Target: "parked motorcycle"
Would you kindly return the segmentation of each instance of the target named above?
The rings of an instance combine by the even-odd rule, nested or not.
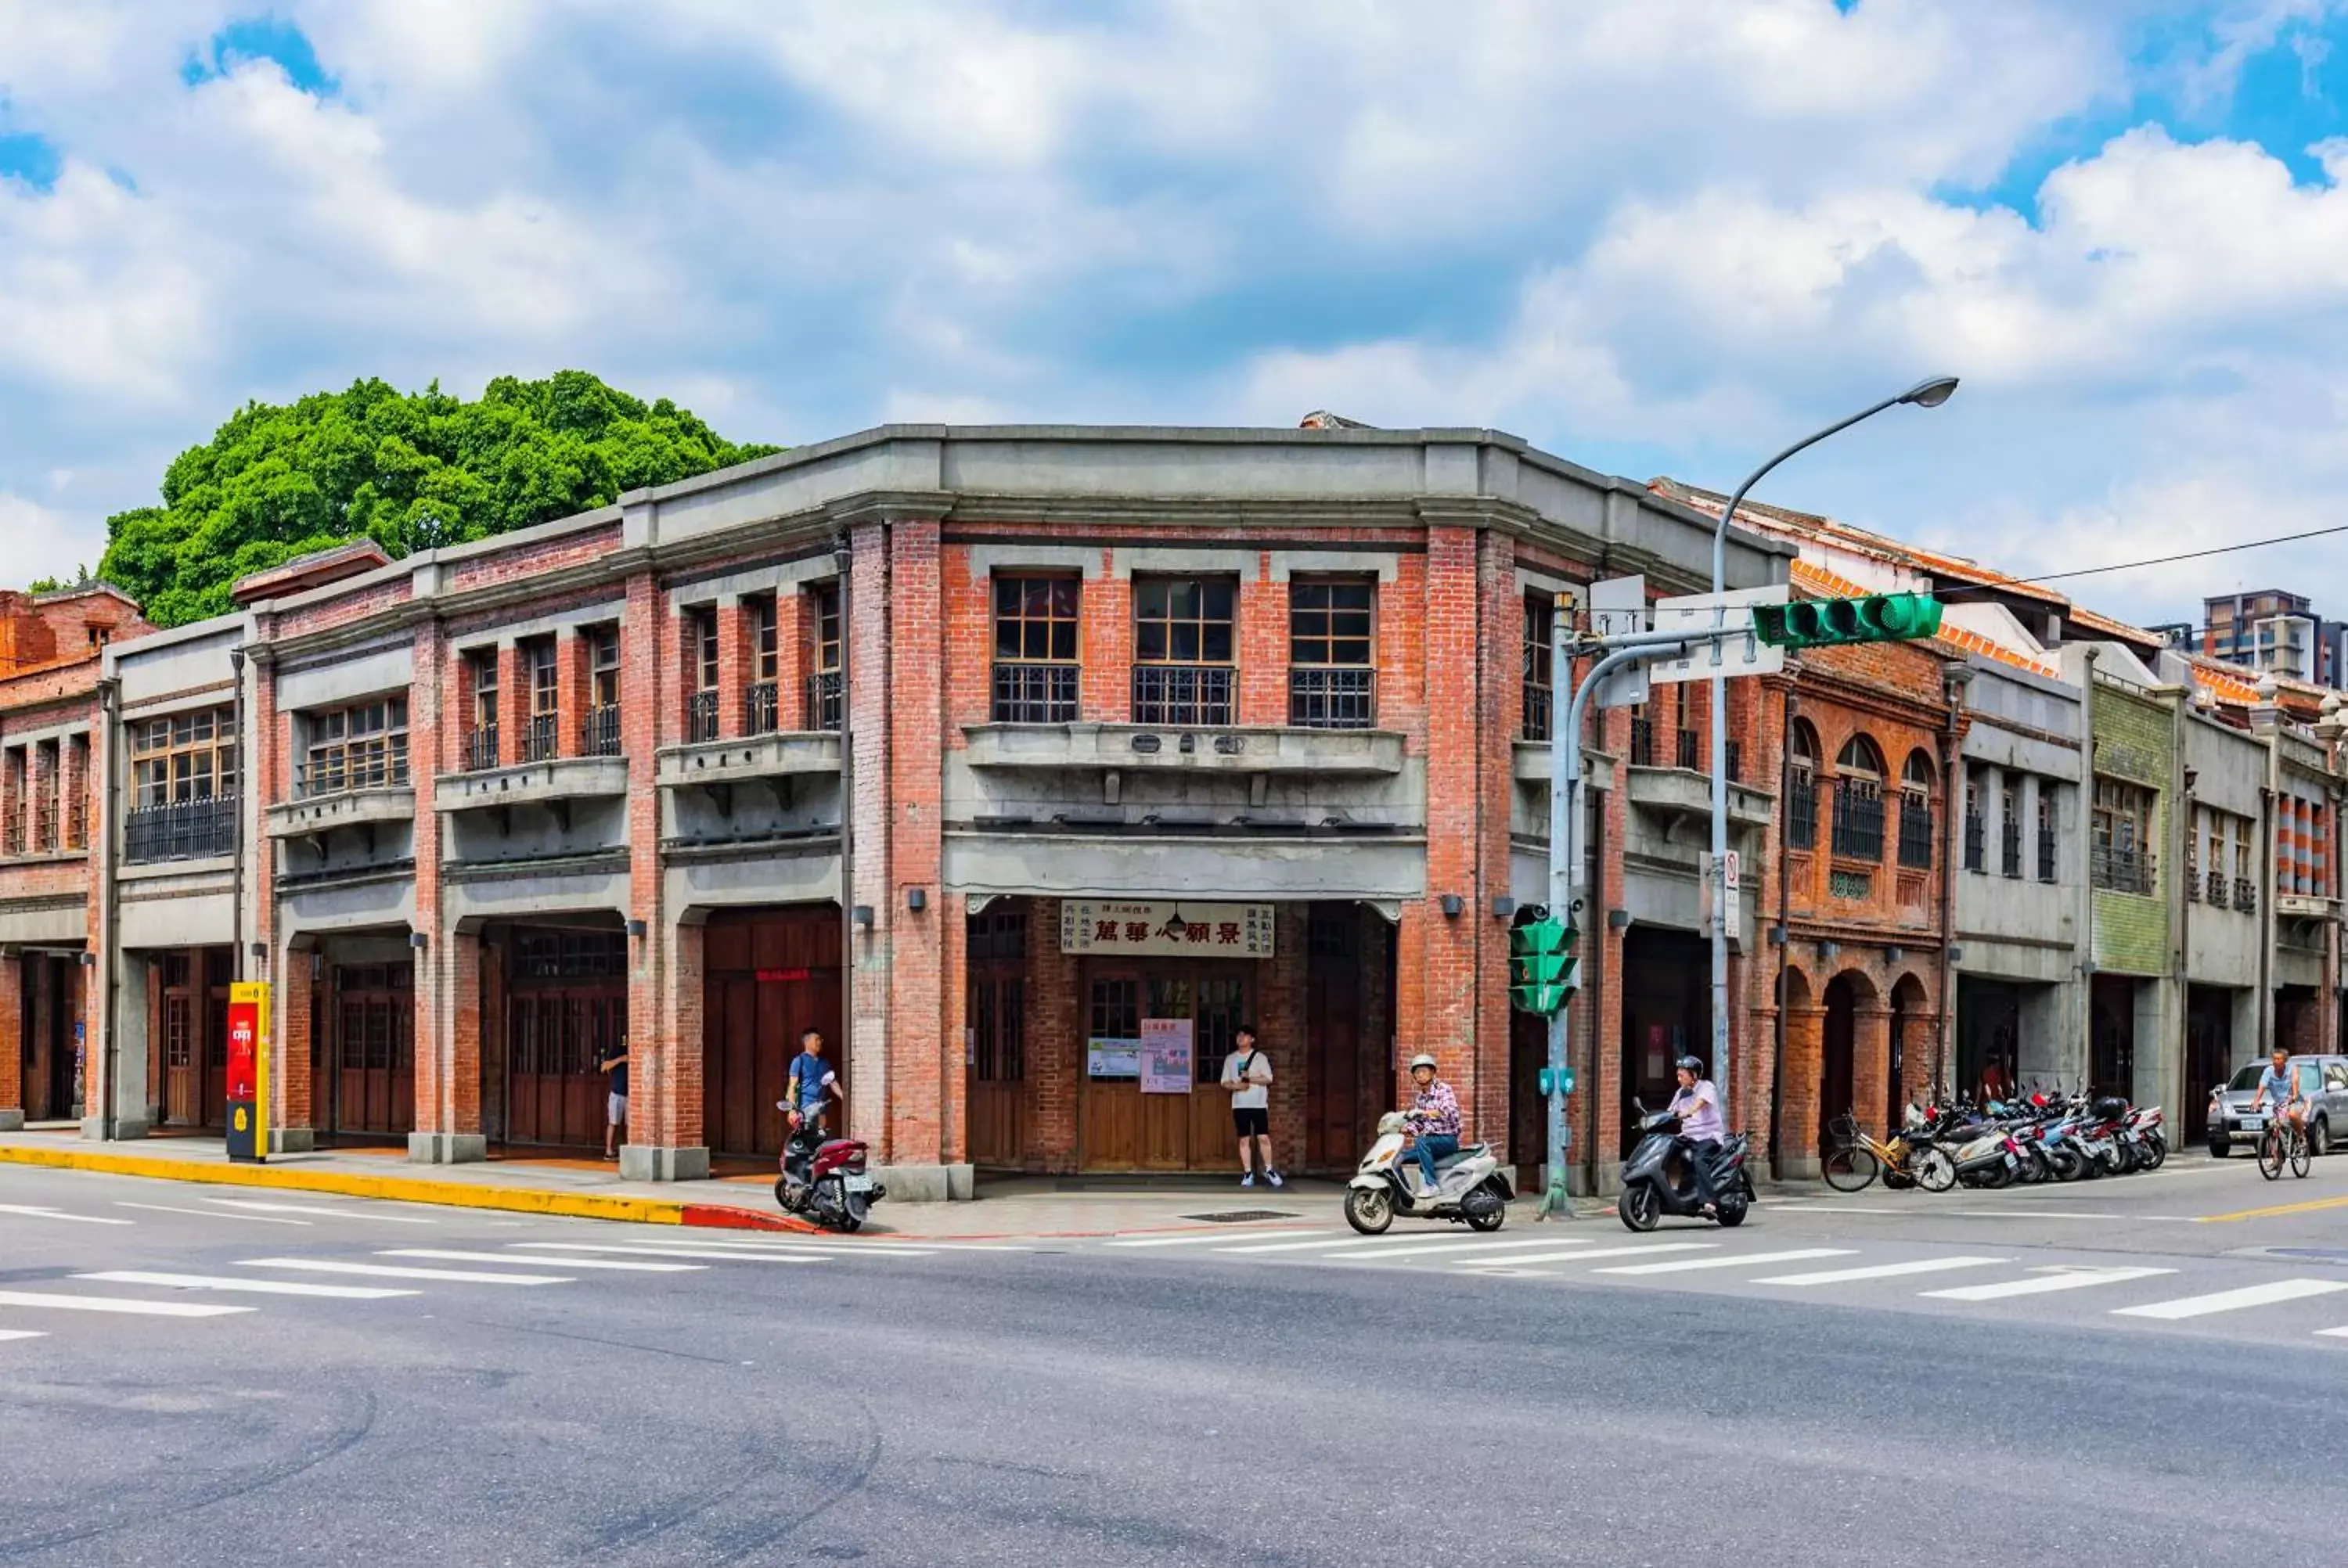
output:
[[[1415,1191],[1416,1160],[1404,1157],[1410,1120],[1404,1112],[1389,1112],[1377,1122],[1377,1138],[1361,1161],[1349,1184],[1344,1203],[1344,1217],[1354,1230],[1366,1235],[1385,1233],[1397,1214],[1464,1223],[1478,1232],[1496,1231],[1505,1223],[1507,1204],[1516,1197],[1510,1178],[1486,1143],[1471,1144],[1437,1161],[1437,1187],[1432,1195],[1419,1196]]]
[[[826,1137],[821,1121],[785,1107],[790,1126],[780,1157],[780,1173],[774,1191],[778,1204],[787,1212],[806,1217],[829,1229],[852,1233],[865,1223],[871,1204],[885,1197],[885,1190],[868,1172],[868,1145],[864,1141]]]
[[[1700,1216],[1702,1210],[1689,1159],[1705,1156],[1703,1151],[1680,1146],[1681,1121],[1666,1112],[1652,1113],[1636,1099],[1632,1100],[1643,1138],[1623,1163],[1616,1213],[1627,1228],[1641,1233],[1654,1231],[1662,1216]],[[1711,1150],[1716,1222],[1728,1228],[1742,1225],[1756,1196],[1747,1165],[1748,1138],[1740,1132]]]

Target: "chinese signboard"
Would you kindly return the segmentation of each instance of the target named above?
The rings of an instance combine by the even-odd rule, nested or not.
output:
[[[1190,1093],[1193,1075],[1193,1027],[1190,1019],[1145,1019],[1140,1021],[1142,1030],[1139,1063],[1140,1089],[1143,1093]]]
[[[1273,956],[1275,907],[1268,904],[1225,904],[1066,900],[1062,903],[1062,951],[1072,954],[1270,958]]]
[[[264,1162],[267,1153],[266,1112],[269,1035],[269,988],[266,983],[239,982],[232,986],[227,1015],[226,1106],[228,1122],[227,1152],[232,1161]]]

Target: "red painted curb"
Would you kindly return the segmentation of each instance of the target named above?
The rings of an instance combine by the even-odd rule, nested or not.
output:
[[[683,1226],[824,1235],[819,1226],[795,1217],[778,1214],[770,1214],[728,1205],[687,1204],[682,1206],[679,1223]]]

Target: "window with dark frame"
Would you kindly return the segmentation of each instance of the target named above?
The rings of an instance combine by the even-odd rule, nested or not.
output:
[[[305,716],[306,751],[295,781],[297,797],[323,796],[346,790],[403,786],[408,783],[407,699],[404,696],[387,696]]]
[[[524,753],[525,761],[543,761],[554,757],[559,752],[560,683],[555,639],[545,637],[529,641],[521,645],[521,659],[530,695],[530,717]]]
[[[1522,658],[1522,739],[1538,743],[1550,740],[1554,696],[1552,638],[1556,610],[1553,598],[1544,594],[1528,594],[1524,600]]]
[[[226,706],[131,722],[129,725],[133,804],[125,820],[125,859],[136,863],[232,854],[236,845],[240,761],[234,708]]]
[[[1966,871],[1982,873],[1986,868],[1986,834],[1980,796],[1981,785],[1977,771],[1969,767],[1966,774],[1963,831],[1963,865]]]
[[[1079,651],[1080,579],[1071,576],[1007,575],[994,579],[994,664],[992,717],[997,723],[1062,723],[1074,722],[1077,716],[1080,672]]]
[[[816,584],[808,589],[810,630],[810,671],[808,678],[804,725],[813,732],[839,732],[844,726],[843,651],[839,584],[836,580]]]
[[[588,668],[588,710],[582,719],[582,753],[585,755],[619,755],[621,748],[620,712],[621,697],[620,630],[614,624],[589,628],[584,633]]]
[[[1290,582],[1290,723],[1292,726],[1323,729],[1370,728],[1375,718],[1375,615],[1376,584],[1374,579],[1301,578]]]
[[[1228,726],[1234,723],[1236,584],[1222,578],[1158,578],[1134,579],[1134,650],[1132,723],[1155,725]]]
[[[1899,863],[1903,868],[1928,871],[1932,867],[1935,830],[1932,799],[1934,767],[1929,755],[1921,750],[1912,752],[1902,771],[1899,834]]]
[[[1814,732],[1805,721],[1797,720],[1791,729],[1789,742],[1789,764],[1785,842],[1788,849],[1807,850],[1815,849],[1818,815],[1818,744]]]
[[[749,622],[753,677],[745,696],[745,732],[751,734],[773,733],[779,729],[778,683],[780,670],[778,608],[776,597],[770,594],[746,600],[745,608]]]
[[[468,769],[477,771],[498,767],[500,762],[499,658],[496,649],[486,649],[467,653],[465,660],[471,705],[466,759]]]
[[[685,699],[685,739],[689,743],[716,740],[718,733],[718,613],[713,605],[689,609],[684,617],[682,630],[682,653],[687,685]]]
[[[2001,785],[2001,871],[2005,877],[2019,879],[2023,875],[2021,796],[2019,779],[2011,771],[2003,775]]]
[[[2091,818],[2091,880],[2095,886],[2122,893],[2149,895],[2154,889],[2154,861],[2148,845],[2153,801],[2150,790],[2127,782],[2099,776],[2094,782]]]
[[[2036,794],[2037,852],[2037,876],[2042,883],[2054,883],[2057,878],[2058,845],[2056,788],[2053,782],[2041,778]]]
[[[1884,804],[1882,797],[1883,764],[1879,752],[1867,736],[1854,734],[1838,755],[1833,804],[1832,853],[1839,857],[1880,862],[1883,851]]]

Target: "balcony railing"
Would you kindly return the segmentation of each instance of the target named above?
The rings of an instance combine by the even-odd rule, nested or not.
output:
[[[590,756],[615,756],[622,753],[621,707],[614,703],[591,707],[582,719],[581,729],[581,754]]]
[[[1653,766],[1655,754],[1653,721],[1635,716],[1631,722],[1630,761],[1633,766]]]
[[[999,661],[994,665],[992,714],[994,722],[1010,723],[1072,723],[1077,717],[1080,667],[1075,663],[1009,661]]]
[[[818,671],[808,676],[806,682],[804,726],[808,731],[840,733],[844,726],[844,687],[841,671],[838,670]]]
[[[1725,746],[1726,775],[1731,782],[1743,782],[1741,743],[1730,740]]]
[[[206,857],[233,853],[236,847],[239,795],[226,795],[184,801],[133,809],[126,815],[124,858],[131,864]]]
[[[1836,856],[1878,862],[1882,858],[1885,810],[1879,786],[1868,781],[1845,779],[1836,784],[1833,809],[1832,850]]]
[[[2001,868],[2005,876],[2018,879],[2023,876],[2022,831],[2020,822],[2009,813],[2001,823]]]
[[[1700,735],[1696,730],[1681,727],[1676,733],[1674,766],[1685,771],[1701,771],[1702,766]]]
[[[1931,870],[1933,861],[1934,823],[1930,798],[1920,792],[1903,793],[1900,804],[1898,843],[1899,864],[1906,869]]]
[[[2091,878],[2094,887],[2147,897],[2155,890],[2155,858],[2148,851],[2116,845],[2096,845],[2091,852]]]
[[[1375,716],[1375,671],[1369,667],[1292,667],[1290,672],[1290,725],[1319,729],[1369,729]]]
[[[12,813],[5,823],[0,823],[0,855],[15,856],[25,854],[25,837],[23,823]]]
[[[2237,878],[2233,886],[2233,907],[2237,911],[2255,914],[2258,908],[2256,884],[2250,879]]]
[[[2057,835],[2052,827],[2040,827],[2037,835],[2037,878],[2043,883],[2054,883],[2057,879]]]
[[[688,743],[700,743],[716,740],[718,733],[718,692],[714,689],[688,693],[685,706],[685,738]]]
[[[2188,857],[2182,880],[2188,902],[2199,903],[2202,901],[2203,879],[2197,867]]]
[[[2206,900],[2212,908],[2221,909],[2228,907],[2230,888],[2229,880],[2222,872],[2212,870],[2206,874]]]
[[[499,766],[500,753],[498,726],[494,723],[476,728],[467,735],[464,746],[464,761],[467,771],[485,771]]]
[[[32,851],[36,854],[56,852],[58,847],[58,822],[54,797],[45,791],[33,798]]]
[[[1965,870],[1983,873],[1986,868],[1986,821],[1977,814],[1968,812],[1964,819],[1963,836],[1963,863]]]
[[[1521,739],[1535,742],[1545,742],[1550,740],[1554,700],[1552,688],[1527,682],[1523,687],[1523,720]]]
[[[67,807],[64,847],[69,850],[86,849],[88,845],[88,816],[86,797],[77,794],[69,798]]]
[[[1132,722],[1138,724],[1178,726],[1228,726],[1233,723],[1234,670],[1229,666],[1149,664],[1136,666],[1132,671]]]
[[[410,784],[407,755],[405,748],[362,757],[341,755],[315,761],[304,760],[294,764],[294,796],[297,799],[310,799],[356,789],[402,787]]]
[[[525,738],[524,760],[532,763],[551,760],[557,756],[559,750],[558,715],[553,712],[541,712],[530,715]]]
[[[1816,774],[1807,768],[1797,768],[1791,771],[1787,793],[1785,842],[1789,849],[1815,849],[1818,812],[1818,794]]]
[[[778,682],[773,679],[751,683],[745,695],[745,733],[753,735],[772,733],[779,732]]]

